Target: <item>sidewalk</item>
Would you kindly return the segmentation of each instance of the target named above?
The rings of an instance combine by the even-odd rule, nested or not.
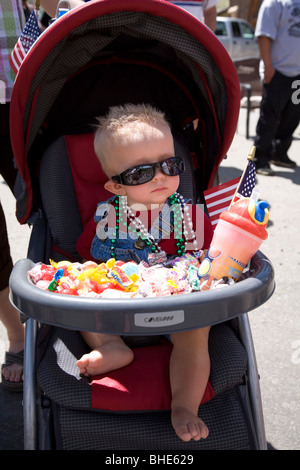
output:
[[[275,269],[276,291],[268,302],[249,314],[256,352],[262,394],[267,441],[277,450],[300,450],[300,338],[299,307],[299,276],[300,254],[299,244],[300,196],[300,126],[298,126],[289,153],[290,158],[296,162],[298,167],[292,170],[271,166],[275,171],[275,177],[258,175],[256,188],[260,191],[262,199],[266,199],[271,205],[268,229],[269,236],[260,249],[271,261]],[[252,111],[250,119],[250,140],[245,140],[245,110],[242,109],[237,133],[228,154],[228,158],[222,165],[220,173],[222,181],[227,181],[238,175],[238,171],[244,168],[246,156],[253,143],[255,128],[259,114],[258,110]]]
[[[299,293],[300,289],[299,280],[300,250],[299,246],[300,194],[300,127],[299,125],[289,154],[290,158],[298,163],[298,167],[292,171],[272,166],[276,173],[274,177],[257,176],[257,187],[260,191],[262,198],[268,200],[271,206],[268,240],[263,243],[262,250],[274,265],[276,280],[276,290],[272,298],[265,304],[249,314],[256,350],[258,367],[260,375],[267,440],[271,447],[280,450],[300,450],[300,325],[298,313]],[[22,426],[22,394],[15,394],[5,391],[0,383],[0,411],[1,415],[0,434],[0,449],[23,449]],[[220,174],[221,183],[240,176],[245,167],[248,153],[253,144],[253,140],[258,114],[258,110],[252,111],[250,119],[250,140],[245,139],[245,112],[242,108],[238,128],[227,158],[221,165]],[[30,230],[27,226],[20,226],[15,217],[15,203],[6,185],[0,179],[0,197],[6,215],[12,254],[14,261],[26,257],[26,253]],[[0,358],[2,364],[7,344],[5,329],[0,323]]]

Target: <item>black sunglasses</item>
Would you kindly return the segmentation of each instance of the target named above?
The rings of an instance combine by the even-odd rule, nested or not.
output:
[[[160,162],[154,163],[142,164],[131,168],[124,171],[119,175],[112,176],[111,180],[120,184],[129,186],[140,185],[150,181],[154,178],[155,174],[156,168],[160,168],[162,173],[168,176],[176,176],[182,174],[185,168],[184,163],[181,157],[171,157],[167,159]]]

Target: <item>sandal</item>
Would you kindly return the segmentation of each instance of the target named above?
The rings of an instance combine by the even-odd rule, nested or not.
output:
[[[18,364],[23,365],[24,356],[24,352],[22,349],[20,352],[16,353],[6,352],[5,355],[5,362],[1,367],[1,378],[3,387],[7,389],[8,390],[17,392],[22,391],[23,391],[23,380],[21,379],[20,381],[16,382],[10,381],[5,378],[2,372],[3,369],[13,364]]]

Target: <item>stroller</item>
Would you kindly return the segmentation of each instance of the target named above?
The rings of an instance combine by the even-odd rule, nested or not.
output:
[[[13,148],[19,174],[16,190],[18,220],[33,225],[27,259],[16,262],[10,281],[12,301],[26,322],[24,373],[24,440],[26,449],[164,450],[188,451],[206,449],[266,449],[266,442],[257,369],[247,312],[267,301],[274,291],[274,274],[270,263],[260,251],[253,257],[249,271],[241,281],[226,289],[176,296],[139,299],[98,299],[57,295],[38,289],[30,283],[27,273],[34,263],[65,260],[81,261],[75,247],[77,239],[94,213],[97,202],[109,197],[103,187],[105,179],[93,150],[93,128],[95,117],[106,113],[110,105],[149,102],[165,112],[172,125],[176,154],[185,159],[186,171],[181,179],[179,191],[195,203],[203,203],[203,191],[214,184],[218,168],[233,139],[239,114],[240,88],[233,63],[213,33],[188,13],[163,0],[95,0],[67,13],[51,24],[28,53],[16,78],[11,105],[11,128]],[[212,325],[210,336],[211,376],[199,411],[211,432],[206,440],[183,442],[175,435],[170,422],[170,393],[168,379],[170,344],[159,337],[168,333]],[[75,361],[88,350],[79,333],[80,329],[124,335],[130,339],[136,357],[132,364],[109,375],[109,383],[80,376]]]

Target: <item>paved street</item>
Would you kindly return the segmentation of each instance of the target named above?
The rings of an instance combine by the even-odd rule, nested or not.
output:
[[[280,450],[300,450],[300,326],[298,309],[300,285],[299,280],[300,250],[299,244],[300,196],[300,125],[289,153],[290,158],[298,163],[298,168],[291,170],[273,167],[276,172],[275,177],[258,176],[257,180],[262,199],[267,199],[271,206],[268,240],[263,243],[262,250],[271,261],[275,269],[276,283],[276,290],[272,298],[265,304],[249,314],[255,345],[261,384],[267,440],[270,447]],[[22,449],[22,395],[5,392],[0,383],[0,449]],[[240,176],[245,167],[248,153],[251,147],[258,115],[257,109],[251,113],[250,140],[245,139],[245,111],[241,110],[239,126],[227,158],[223,163],[220,170],[221,181],[225,182],[236,176]],[[0,179],[0,195],[2,204],[6,213],[11,249],[14,261],[25,257],[30,230],[27,226],[20,226],[14,217],[15,203],[6,185]],[[7,344],[5,329],[0,324],[0,358],[2,363]]]

